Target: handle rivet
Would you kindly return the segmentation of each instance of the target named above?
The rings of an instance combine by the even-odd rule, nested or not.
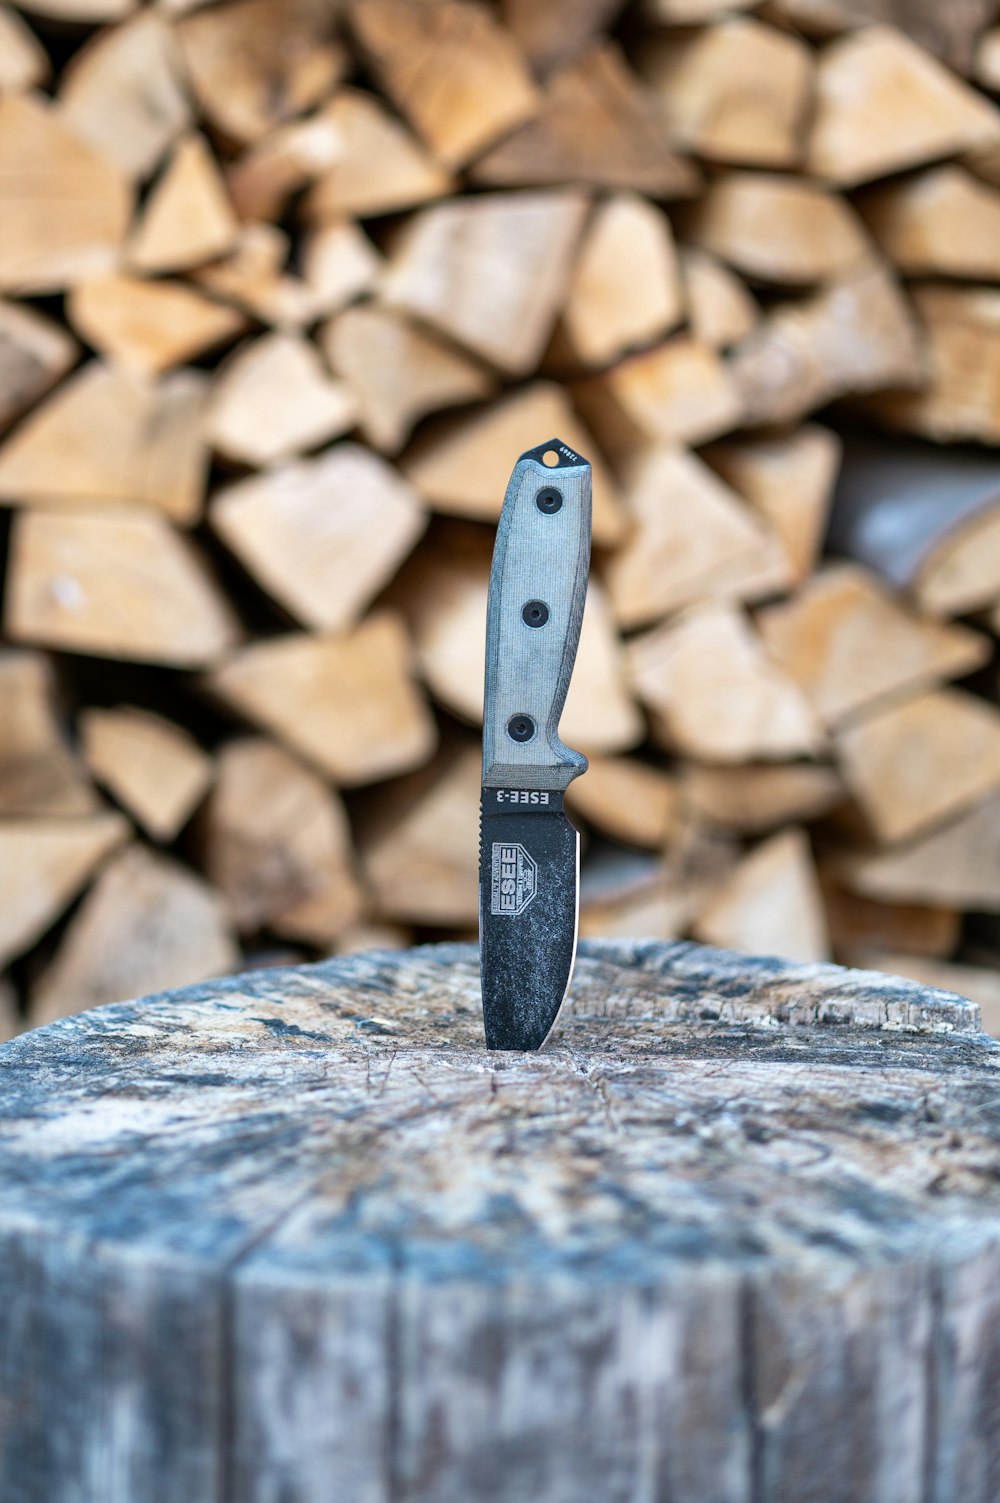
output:
[[[546,487],[539,491],[536,497],[536,504],[540,512],[549,515],[554,514],[561,509],[563,502],[563,497],[560,491],[554,487]]]
[[[546,604],[539,600],[531,600],[525,604],[522,610],[522,618],[526,625],[533,628],[538,628],[545,625],[549,618],[549,610]]]
[[[532,738],[536,731],[535,723],[530,716],[523,714],[516,714],[508,721],[507,732],[511,739],[519,743],[527,742]]]

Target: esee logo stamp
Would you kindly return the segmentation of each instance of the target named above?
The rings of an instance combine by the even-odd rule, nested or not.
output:
[[[491,889],[491,914],[515,917],[522,913],[535,896],[537,885],[537,864],[521,844],[513,842],[493,842],[492,849]]]

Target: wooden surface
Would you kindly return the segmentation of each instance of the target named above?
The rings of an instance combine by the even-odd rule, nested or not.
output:
[[[252,974],[62,1020],[0,1050],[0,1414],[0,1492],[6,1503],[330,1503],[628,1500],[635,1503],[993,1503],[1000,1489],[1000,1222],[998,1045],[978,1032],[976,1009],[958,997],[879,975],[749,958],[689,944],[586,943],[567,1010],[551,1048],[540,1056],[484,1053],[474,948],[445,945]]]

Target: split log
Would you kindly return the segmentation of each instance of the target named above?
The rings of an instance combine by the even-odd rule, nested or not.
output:
[[[960,941],[961,915],[952,908],[919,904],[874,901],[842,886],[835,872],[824,871],[821,876],[825,911],[835,955],[846,964],[868,965],[870,956],[886,950],[900,950],[912,955],[938,958],[952,954]]]
[[[434,723],[411,677],[410,647],[400,618],[384,610],[348,632],[315,636],[293,634],[254,643],[223,663],[208,679],[208,687],[224,702],[253,723],[270,732],[339,785],[350,786],[375,782],[421,765],[430,755],[437,741]]]
[[[595,442],[574,411],[564,389],[555,384],[538,382],[508,395],[474,416],[453,420],[441,431],[423,436],[403,457],[401,468],[434,511],[485,521],[497,520],[511,469],[511,458],[537,443],[539,433],[556,435],[591,462],[593,478],[593,535],[595,544],[608,547],[620,539],[626,524],[614,477],[602,459]]]
[[[54,678],[49,661],[42,654],[7,650],[0,653],[0,814],[4,816],[73,816],[94,813],[99,805],[84,768],[68,742],[57,713]]]
[[[59,96],[62,115],[81,139],[88,141],[132,179],[146,179],[167,150],[191,123],[190,105],[182,81],[180,56],[174,35],[166,19],[147,9],[122,25],[100,32],[74,56],[60,82]]]
[[[219,754],[215,784],[199,822],[206,875],[226,899],[239,931],[250,934],[262,928],[282,936],[328,947],[361,916],[362,896],[353,868],[347,817],[336,794],[313,772],[280,747],[263,738],[244,738],[229,742]]]
[[[102,812],[75,818],[6,818],[0,821],[0,879],[4,896],[0,908],[0,963],[4,963],[29,949],[56,921],[105,858],[129,836],[128,822],[118,813]]]
[[[12,531],[5,619],[6,632],[15,641],[104,657],[189,668],[206,667],[234,646],[240,633],[235,616],[193,545],[173,531],[163,517],[145,510],[63,512],[39,509],[18,514]]]
[[[737,857],[731,841],[682,825],[665,856],[655,857],[632,850],[605,850],[590,857],[581,878],[580,933],[585,938],[604,935],[623,938],[640,933],[651,939],[676,939],[688,930],[697,912],[731,870]]]
[[[202,135],[188,135],[176,145],[166,169],[151,192],[128,246],[128,262],[139,271],[158,273],[186,270],[220,257],[234,248],[240,227],[217,166]]]
[[[660,198],[673,198],[694,192],[700,180],[695,168],[675,152],[657,106],[612,43],[597,43],[552,76],[538,114],[476,162],[471,172],[474,181],[501,186],[577,182],[610,189],[633,189]]]
[[[831,43],[818,57],[816,108],[808,150],[808,166],[813,173],[843,186],[853,186],[894,172],[997,142],[1000,137],[1000,110],[960,80],[904,34],[887,26],[868,26]]]
[[[372,303],[346,310],[319,332],[320,343],[333,370],[346,382],[358,403],[360,431],[375,448],[387,453],[399,452],[418,418],[444,407],[457,406],[494,395],[495,384],[491,376],[459,351],[421,329],[399,313]]]
[[[880,902],[906,902],[944,905],[960,911],[1000,912],[1000,799],[994,794],[942,828],[890,851],[845,856],[838,866],[838,872],[853,889]]]
[[[715,162],[790,168],[800,161],[813,91],[814,62],[809,48],[794,35],[748,17],[736,17],[688,34],[653,36],[643,47],[640,60],[641,71],[656,94],[673,140],[688,150]]]
[[[960,691],[940,689],[890,707],[839,733],[838,744],[844,777],[882,840],[889,842],[906,840],[968,807],[1000,786],[1000,714],[995,707]]]
[[[603,833],[628,844],[662,850],[679,830],[680,800],[676,781],[657,767],[633,757],[600,756],[590,758],[586,776],[575,780],[567,791],[566,804],[572,816],[579,815]]]
[[[359,445],[342,442],[317,458],[275,468],[218,491],[210,506],[211,526],[262,587],[304,625],[318,631],[340,630],[353,624],[410,551],[425,526],[425,515],[415,492],[390,465]]]
[[[381,86],[437,157],[452,169],[463,165],[536,112],[541,100],[524,59],[512,37],[480,0],[363,0],[349,9],[354,31]]]
[[[1000,279],[1000,191],[982,181],[958,163],[949,163],[874,189],[859,198],[861,214],[883,251],[900,269],[909,274],[937,275],[995,281]]]
[[[174,1491],[206,1497],[225,1475],[248,1503],[292,1489],[304,1503],[383,1492],[386,1469],[414,1503],[480,1495],[487,1475],[493,1503],[587,1496],[595,1477],[619,1477],[623,1496],[637,1496],[651,1474],[677,1503],[736,1502],[762,1475],[772,1500],[916,1497],[929,1468],[943,1497],[990,1503],[999,1457],[990,1414],[997,1345],[996,1129],[988,1112],[998,1054],[965,999],[880,975],[756,960],[679,945],[584,945],[573,998],[553,1052],[488,1062],[482,1052],[473,946],[334,961],[317,970],[273,970],[78,1019],[6,1046],[0,1224],[20,1298],[0,1303],[10,1391],[22,1394],[17,1441],[1,1462],[4,1487],[31,1461],[49,1499],[101,1503],[117,1489],[139,1503],[153,1496],[148,1457],[164,1427],[171,1435]],[[135,1100],[169,1124],[136,1139]],[[497,1409],[515,1464],[495,1464]],[[115,1363],[101,1362],[110,1326],[119,1331]],[[54,1444],[51,1414],[67,1416]]]
[[[331,227],[332,234],[305,255],[302,278],[285,270],[290,248],[288,235],[274,225],[250,225],[243,230],[232,254],[189,273],[191,279],[217,297],[236,304],[261,321],[284,330],[296,332],[372,287],[379,259],[369,241],[354,225]]]
[[[1000,26],[996,26],[985,33],[978,42],[975,55],[973,70],[976,81],[986,88],[995,92],[1000,90]]]
[[[333,314],[363,295],[375,289],[382,262],[372,243],[359,227],[349,220],[335,220],[318,227],[307,233],[302,248],[302,270],[305,283],[313,296],[313,308],[321,315]]]
[[[27,418],[0,449],[0,495],[22,506],[150,507],[183,524],[195,522],[200,515],[208,458],[202,419],[207,377],[194,371],[179,371],[156,383],[90,361]]]
[[[586,200],[580,192],[565,190],[533,193],[491,193],[457,200],[420,211],[405,227],[384,275],[381,291],[386,304],[414,314],[509,375],[523,375],[537,365],[565,295],[566,279],[586,213]],[[503,265],[503,278],[496,276],[496,266]]]
[[[768,838],[747,855],[699,912],[692,929],[697,938],[722,946],[763,955],[780,955],[791,960],[820,961],[829,958],[830,946],[822,898],[808,839],[802,829],[790,829]]]
[[[75,364],[80,354],[78,344],[67,331],[28,305],[0,300],[0,432],[38,402]]]
[[[834,767],[805,763],[791,763],[784,765],[752,765],[715,767],[688,763],[682,768],[680,785],[684,805],[697,820],[713,827],[741,834],[765,833],[778,827],[821,817],[843,802],[847,795],[842,780]]]
[[[183,16],[175,27],[197,102],[210,121],[227,136],[241,142],[255,141],[285,121],[304,113],[326,97],[345,71],[347,59],[337,35],[337,0],[233,0]]]
[[[339,142],[338,157],[305,196],[304,208],[307,218],[316,225],[349,215],[367,217],[413,207],[444,195],[453,185],[449,172],[432,158],[375,96],[354,88],[340,90],[321,114],[335,129]],[[378,171],[372,171],[372,164],[378,162]]]
[[[303,121],[296,121],[273,132],[242,155],[228,171],[226,181],[232,203],[239,216],[248,224],[281,219],[291,197],[320,176],[338,161],[342,147],[341,134],[328,108]]]
[[[57,292],[85,277],[111,270],[120,250],[131,211],[131,195],[125,177],[113,162],[72,132],[55,107],[36,95],[8,94],[0,96],[0,215],[5,229],[0,241],[0,290],[27,295]]]
[[[4,5],[0,9],[0,92],[17,92],[43,86],[48,80],[50,73],[50,64],[48,56],[29,27],[24,23],[15,11]]]
[[[25,0],[22,8],[50,19],[74,25],[100,23],[117,21],[127,16],[137,7],[139,0]]]
[[[688,323],[696,339],[714,349],[723,350],[745,338],[755,327],[760,316],[759,305],[740,279],[714,257],[698,248],[685,246],[681,248],[680,257]]]
[[[731,171],[716,178],[683,217],[684,236],[724,260],[748,278],[788,286],[807,285],[845,275],[870,256],[870,243],[852,207],[836,193],[809,179],[774,173]]]
[[[820,38],[880,21],[897,28],[962,74],[969,71],[977,38],[994,14],[993,0],[962,0],[961,4],[941,5],[923,0],[769,0],[769,8],[779,20],[800,29],[807,35]]]
[[[358,404],[346,384],[330,378],[313,343],[287,333],[273,332],[248,343],[234,354],[220,373],[214,386],[206,421],[206,436],[215,449],[228,459],[260,468],[302,453],[343,434],[355,425]]]
[[[738,427],[742,417],[742,401],[727,368],[715,350],[686,333],[675,335],[651,350],[631,356],[604,373],[579,384],[573,391],[584,415],[610,456],[621,458],[649,443],[700,444]]]
[[[758,0],[646,0],[646,8],[651,18],[666,25],[688,26],[710,22],[721,16],[756,7]]]
[[[882,701],[969,675],[991,659],[994,645],[984,634],[962,627],[923,618],[903,610],[876,578],[855,566],[846,565],[828,569],[814,576],[794,599],[768,608],[758,614],[757,623],[766,648],[803,690],[826,725],[831,728],[869,712]]]
[[[823,733],[799,687],[770,662],[745,616],[733,606],[718,603],[701,606],[629,642],[628,659],[634,690],[650,712],[654,736],[667,748],[706,762],[732,763],[789,759],[818,753],[824,745]]]
[[[68,294],[67,309],[72,326],[91,347],[124,369],[147,375],[156,375],[236,339],[247,330],[247,319],[239,310],[219,304],[180,282],[148,281],[119,273],[80,283]]]
[[[33,1027],[91,1007],[231,972],[240,958],[220,896],[188,869],[159,854],[131,844],[105,870],[70,923],[53,960],[31,992],[29,1018]]]
[[[548,0],[544,6],[539,6],[535,0],[503,0],[502,10],[506,24],[536,72],[544,76],[555,67],[581,52],[590,41],[610,24],[623,4],[623,0]]]
[[[78,718],[83,752],[93,777],[102,784],[155,841],[173,841],[203,798],[213,778],[212,760],[185,729],[157,714],[137,707],[123,705],[109,710],[86,708]]]

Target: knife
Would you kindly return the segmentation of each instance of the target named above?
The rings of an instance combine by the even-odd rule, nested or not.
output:
[[[591,534],[591,469],[588,462],[556,438],[520,455],[506,491],[495,544],[488,597],[480,838],[480,961],[486,1042],[489,1049],[536,1050],[548,1039],[568,989],[575,959],[578,924],[579,834],[563,811],[564,789],[587,768],[587,758],[561,743],[558,727],[576,655],[587,589]]]

